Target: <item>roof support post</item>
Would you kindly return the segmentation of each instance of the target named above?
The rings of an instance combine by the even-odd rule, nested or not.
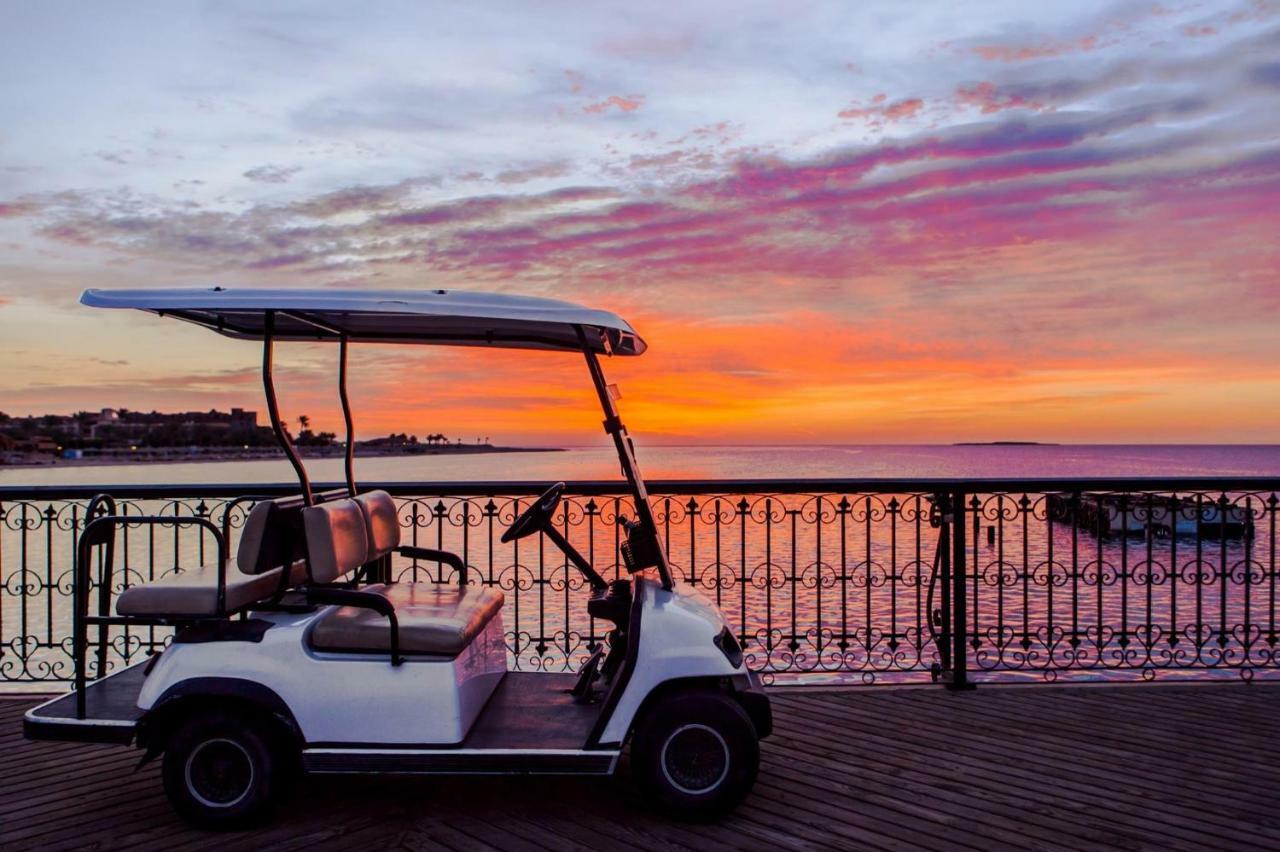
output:
[[[589,344],[584,327],[578,326],[577,330],[587,364],[605,417],[604,429],[613,439],[623,473],[630,486],[638,521],[652,536],[659,556],[658,570],[664,589],[671,590],[674,586],[666,553],[661,544],[655,517],[649,503],[647,490],[635,459],[633,445],[611,396],[599,359]]]
[[[267,310],[264,319],[262,377],[268,412],[273,432],[278,442],[285,453],[297,476],[306,506],[312,506],[315,502],[307,472],[281,421],[278,402],[273,379],[273,359],[275,311]]]
[[[340,337],[339,358],[339,393],[346,430],[346,439],[344,461],[344,467],[347,486],[350,496],[354,497],[357,493],[357,489],[354,476],[354,431],[353,418],[348,393],[348,337],[343,333]]]

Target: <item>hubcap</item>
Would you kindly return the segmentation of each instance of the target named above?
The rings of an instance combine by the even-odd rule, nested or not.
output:
[[[185,766],[185,778],[188,789],[194,798],[207,807],[218,808],[232,807],[247,796],[254,779],[254,769],[252,759],[242,745],[230,739],[216,738],[201,743],[190,753]]]
[[[703,794],[715,789],[723,782],[728,773],[730,762],[729,748],[723,737],[711,727],[701,724],[687,724],[675,730],[667,739],[662,748],[660,764],[666,780],[675,788],[686,794]]]

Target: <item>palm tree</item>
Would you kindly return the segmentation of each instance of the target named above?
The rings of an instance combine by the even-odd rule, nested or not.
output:
[[[304,414],[297,417],[301,433],[302,432],[307,431],[310,426],[310,417]]]

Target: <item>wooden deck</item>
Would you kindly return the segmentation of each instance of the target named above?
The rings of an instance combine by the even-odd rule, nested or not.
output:
[[[987,687],[955,695],[936,688],[881,688],[844,691],[774,691],[777,734],[765,743],[761,777],[753,795],[735,816],[717,825],[686,825],[662,819],[644,807],[627,781],[331,777],[308,779],[281,817],[267,829],[240,835],[211,835],[187,829],[167,808],[154,764],[135,772],[138,753],[117,747],[25,742],[19,718],[32,699],[0,699],[0,849],[125,848],[136,850],[186,848],[235,849],[352,848],[650,849],[791,848],[1197,848],[1280,848],[1280,685],[1151,685],[1085,687]]]

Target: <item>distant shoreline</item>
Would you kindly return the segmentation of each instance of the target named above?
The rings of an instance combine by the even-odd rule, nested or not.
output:
[[[0,461],[0,470],[15,469],[147,465],[156,464],[206,464],[232,462],[285,460],[284,454],[278,450],[207,452],[191,454],[181,450],[175,450],[169,453],[151,452],[82,458],[52,457],[4,463]],[[513,447],[482,445],[445,445],[408,451],[401,449],[357,448],[354,456],[358,459],[395,457],[564,452],[565,448],[533,447]],[[342,449],[308,453],[305,448],[300,452],[303,460],[340,459],[344,457]]]
[[[1052,442],[1028,441],[1001,441],[976,442],[955,442],[951,446],[1015,446],[1019,447],[1024,446],[1060,446],[1060,444]]]

